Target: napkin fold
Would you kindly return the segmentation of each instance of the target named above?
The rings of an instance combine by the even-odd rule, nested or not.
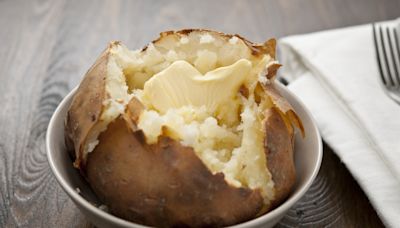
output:
[[[288,87],[303,101],[313,114],[323,138],[344,163],[365,192],[385,225],[392,227],[400,226],[400,106],[390,99],[385,93],[380,83],[380,77],[374,47],[371,24],[289,37],[281,39],[279,43],[281,62],[283,64],[282,75],[291,82]],[[395,21],[389,21],[383,23],[395,23]]]

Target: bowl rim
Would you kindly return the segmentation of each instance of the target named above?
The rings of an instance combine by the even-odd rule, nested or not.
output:
[[[77,205],[78,207],[82,207],[89,211],[93,214],[102,217],[118,226],[128,227],[147,228],[147,226],[125,220],[102,210],[89,202],[72,187],[66,181],[58,170],[54,162],[53,154],[51,151],[51,135],[53,131],[56,119],[67,102],[72,99],[78,88],[78,85],[68,93],[59,104],[50,119],[46,133],[46,153],[48,162],[50,166],[51,170],[57,181],[61,186],[62,188]],[[251,220],[230,226],[228,227],[242,228],[250,226],[257,226],[262,224],[267,220],[271,220],[277,217],[292,207],[308,190],[318,174],[322,162],[323,152],[323,148],[321,136],[316,124],[316,122],[310,111],[306,107],[302,101],[293,93],[282,84],[278,82],[276,84],[279,88],[279,90],[283,90],[295,99],[302,107],[306,114],[310,119],[312,129],[316,134],[317,142],[317,156],[316,163],[309,178],[305,182],[296,193],[293,194],[277,207],[265,214]]]

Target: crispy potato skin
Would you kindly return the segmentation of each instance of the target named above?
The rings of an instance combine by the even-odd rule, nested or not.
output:
[[[182,29],[184,30],[174,31],[167,31],[160,33],[160,35],[158,39],[152,41],[153,44],[155,44],[159,41],[167,36],[172,35],[187,35],[191,33],[192,32],[198,32],[209,33],[220,37],[224,37],[227,41],[234,36],[235,36],[243,41],[249,49],[250,49],[253,56],[257,56],[267,54],[271,56],[273,58],[275,58],[276,54],[276,40],[274,39],[270,39],[261,44],[256,44],[248,40],[237,34],[231,35],[233,34],[227,34],[220,32],[215,31],[206,29]],[[142,50],[146,50],[148,46],[145,46]]]
[[[276,108],[290,120],[290,123],[297,127],[300,131],[303,137],[305,136],[305,132],[304,128],[300,119],[295,112],[293,108],[290,104],[279,92],[275,87],[274,83],[269,83],[271,84],[264,84],[262,85],[266,94],[270,97]]]
[[[88,71],[80,84],[78,89],[73,99],[68,111],[65,123],[65,128],[66,146],[71,153],[72,157],[76,158],[74,165],[78,168],[84,168],[80,165],[84,165],[81,160],[82,158],[83,147],[86,141],[86,139],[90,131],[95,125],[98,122],[102,112],[102,104],[106,97],[105,90],[105,79],[107,72],[107,66],[110,50],[113,46],[118,44],[118,42],[111,42],[106,50],[105,50]]]
[[[290,193],[295,183],[296,176],[293,153],[294,147],[294,141],[293,132],[288,129],[279,111],[274,107],[273,107],[265,111],[264,127],[265,131],[264,146],[267,159],[267,166],[272,176],[275,186],[275,198],[272,203],[272,207],[279,205]]]
[[[132,130],[123,118],[119,118],[109,125],[108,129],[99,136],[100,143],[88,157],[87,172],[88,179],[95,193],[108,205],[111,212],[123,218],[136,222],[152,226],[165,227],[216,227],[230,225],[254,218],[263,206],[263,200],[259,191],[254,191],[244,188],[237,188],[230,186],[225,182],[223,174],[219,173],[213,175],[195,154],[192,148],[182,146],[180,143],[168,138],[162,137],[157,144],[147,145],[142,132]]]

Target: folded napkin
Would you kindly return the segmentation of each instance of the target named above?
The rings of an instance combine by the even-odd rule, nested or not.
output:
[[[340,158],[350,171],[367,195],[385,225],[392,227],[400,226],[400,106],[390,99],[384,92],[380,85],[379,72],[374,47],[371,24],[284,38],[279,41],[281,62],[284,66],[282,70],[283,76],[290,81],[289,89],[295,93],[305,104],[313,114],[324,140]],[[384,23],[395,23],[393,21]]]

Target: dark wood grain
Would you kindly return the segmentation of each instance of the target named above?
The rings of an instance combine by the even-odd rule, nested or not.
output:
[[[44,0],[38,1],[0,0],[0,108],[0,227],[83,227],[91,226],[58,185],[50,171],[46,158],[44,145],[46,128],[53,111],[64,96],[79,83],[82,76],[110,39],[120,39],[132,49],[144,46],[146,42],[156,37],[160,31],[193,27],[209,28],[229,33],[238,33],[255,41],[262,41],[270,37],[278,37],[394,18],[399,16],[400,1],[380,0],[303,0],[291,1],[287,0],[247,1],[234,0],[206,1],[157,1],[153,0],[129,1],[56,1]],[[321,226],[360,227],[378,227],[382,224],[363,193],[349,173],[329,148],[325,147],[325,155],[320,174],[307,194],[287,215],[278,226],[283,227],[317,227]]]

